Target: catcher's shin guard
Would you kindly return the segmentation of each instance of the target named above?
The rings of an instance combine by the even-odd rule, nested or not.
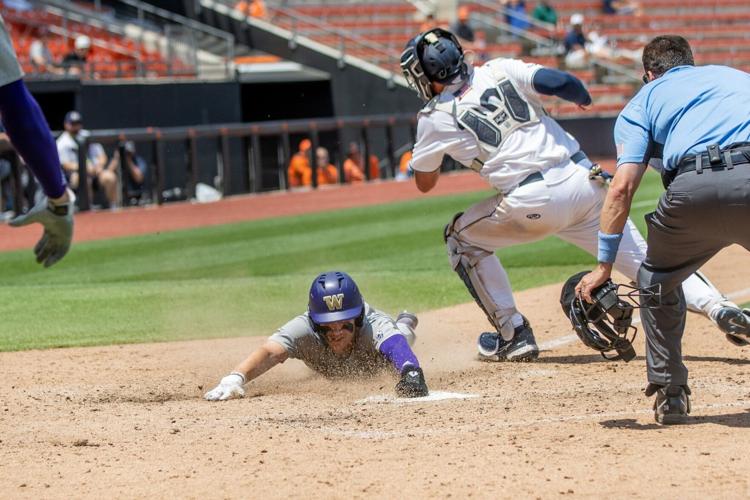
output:
[[[463,282],[473,298],[486,315],[491,325],[506,339],[511,339],[515,333],[511,320],[512,315],[518,311],[514,308],[508,309],[501,309],[492,298],[485,283],[475,267],[483,258],[496,258],[493,253],[480,248],[469,245],[462,241],[454,228],[456,221],[463,213],[459,213],[453,218],[452,222],[445,227],[444,236],[451,265]]]

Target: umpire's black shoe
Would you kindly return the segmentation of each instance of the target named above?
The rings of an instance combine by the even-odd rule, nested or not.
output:
[[[662,386],[655,384],[649,384],[644,393],[648,396],[656,394],[654,405],[655,419],[657,423],[667,425],[685,423],[690,412],[690,403],[689,399],[690,391],[689,387],[685,386]]]
[[[727,340],[738,346],[745,346],[750,344],[750,310],[746,309],[742,310],[736,307],[730,306],[726,306],[720,308],[712,318],[721,331],[725,333]]]
[[[497,332],[485,332],[480,335],[478,341],[478,345],[479,359],[487,361],[531,361],[536,359],[539,354],[539,349],[535,341],[532,328],[524,317],[524,324],[515,328],[513,340],[507,341]]]

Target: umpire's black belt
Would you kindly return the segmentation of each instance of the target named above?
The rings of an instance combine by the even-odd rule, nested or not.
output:
[[[677,171],[677,175],[687,172],[694,171],[701,171],[704,169],[731,169],[736,165],[750,163],[750,147],[745,147],[741,149],[729,149],[718,151],[718,161],[711,162],[709,153],[685,157],[678,165]],[[717,156],[713,158],[717,161]]]
[[[708,146],[705,153],[687,156],[682,159],[678,164],[677,168],[670,171],[663,170],[662,175],[662,179],[666,188],[679,175],[685,173],[694,171],[701,175],[705,169],[716,170],[731,170],[737,165],[741,165],[750,164],[750,143],[737,143],[720,150],[718,144]]]
[[[519,187],[535,182],[540,181],[544,179],[542,173],[538,172],[534,172],[526,177],[519,183],[518,187]],[[582,151],[578,151],[569,158],[575,163],[579,163],[587,158],[586,154]]]

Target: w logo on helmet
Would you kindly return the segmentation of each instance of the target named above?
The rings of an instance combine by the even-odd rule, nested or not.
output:
[[[327,306],[329,311],[343,310],[343,302],[344,296],[343,292],[338,294],[324,296],[323,298]]]

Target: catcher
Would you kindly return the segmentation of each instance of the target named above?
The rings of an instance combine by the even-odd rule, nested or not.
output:
[[[245,396],[243,385],[290,357],[302,360],[308,367],[328,377],[374,374],[391,366],[401,376],[394,390],[399,397],[419,397],[428,395],[428,389],[419,363],[410,346],[415,340],[414,330],[418,321],[415,315],[403,311],[395,320],[365,303],[354,280],[344,272],[334,271],[321,274],[312,283],[309,294],[308,310],[285,324],[260,347],[253,352],[228,375],[221,379],[220,384],[204,395],[204,399],[211,401],[232,399]]]

